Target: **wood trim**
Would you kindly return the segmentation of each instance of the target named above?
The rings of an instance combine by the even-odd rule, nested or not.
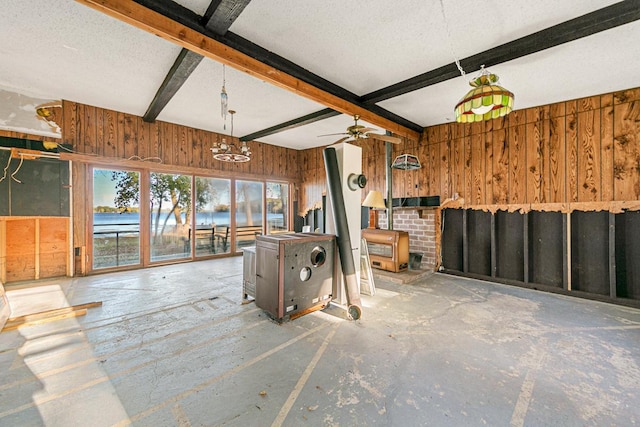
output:
[[[135,27],[156,35],[180,46],[214,60],[230,66],[255,77],[341,112],[348,115],[359,114],[362,120],[390,131],[400,136],[415,140],[419,139],[420,133],[383,117],[353,103],[339,97],[263,63],[206,35],[185,26],[163,15],[130,0],[77,0],[78,2]]]
[[[298,178],[293,176],[285,177],[284,176],[276,177],[272,175],[245,173],[238,173],[235,171],[223,171],[217,170],[213,172],[207,169],[195,167],[174,165],[169,165],[162,163],[147,162],[110,157],[94,156],[85,154],[67,153],[60,153],[60,159],[73,162],[90,164],[96,166],[109,167],[114,168],[134,169],[139,171],[148,170],[165,173],[196,174],[195,175],[217,178],[223,178],[227,179],[234,178],[246,180],[257,180],[280,181],[292,184],[298,182]]]

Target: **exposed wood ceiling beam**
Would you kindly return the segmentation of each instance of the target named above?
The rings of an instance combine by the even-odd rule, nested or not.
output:
[[[233,23],[239,16],[248,4],[249,4],[250,0],[213,0],[203,16],[203,23],[208,30],[220,35],[224,35]]]
[[[162,13],[130,0],[76,0],[79,2],[131,25],[149,32],[197,53],[237,69],[255,77],[324,105],[337,111],[350,115],[359,114],[363,120],[399,135],[415,140],[419,139],[420,131],[401,125],[394,121],[373,112],[366,106],[356,101],[344,99],[337,95],[265,63],[232,47],[228,42],[229,31],[226,36],[219,36],[203,27],[197,19],[191,19],[173,2],[169,5],[147,0],[139,3],[151,4],[163,8]],[[181,20],[166,16],[164,12],[177,12],[182,13]]]
[[[204,57],[184,48],[182,48],[179,54],[153,99],[143,117],[143,120],[147,122],[154,122],[160,113],[165,107],[196,68]]]
[[[559,24],[469,57],[460,60],[462,67],[469,73],[477,71],[483,64],[487,67],[506,62],[609,29],[635,21],[640,19],[640,8],[636,0],[626,0]],[[364,104],[373,104],[445,81],[459,77],[460,73],[455,63],[452,63],[364,95],[357,100]],[[270,135],[296,127],[296,123],[300,126],[324,119],[323,110],[241,137],[242,141],[252,137],[257,138]]]
[[[242,141],[250,141],[291,129],[306,125],[332,117],[342,114],[340,112],[327,108],[282,123],[238,138]],[[380,107],[372,104],[368,107],[370,111],[377,113],[409,128],[414,129],[418,132],[422,132],[422,127]]]
[[[469,73],[479,70],[483,64],[488,67],[519,58],[616,27],[640,19],[640,7],[637,0],[626,0],[556,25],[461,60],[460,62],[464,70]],[[369,103],[375,103],[401,95],[460,76],[456,63],[452,63],[370,93],[362,97],[362,102]]]
[[[240,141],[250,141],[287,130],[295,128],[342,114],[339,112],[328,108],[285,122],[257,132],[240,137]]]
[[[199,64],[204,56],[187,49],[183,48],[177,58],[154,97],[143,117],[144,122],[154,122],[158,116]],[[250,0],[213,0],[210,4],[206,12],[201,21],[207,29],[223,36],[235,20],[244,9]]]

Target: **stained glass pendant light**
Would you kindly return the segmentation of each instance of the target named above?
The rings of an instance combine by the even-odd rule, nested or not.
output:
[[[512,111],[514,100],[514,94],[508,90],[501,86],[497,85],[499,78],[496,74],[493,74],[481,67],[480,75],[469,82],[473,89],[468,92],[458,103],[455,107],[455,116],[457,122],[466,123],[476,122],[493,119],[507,115]]]

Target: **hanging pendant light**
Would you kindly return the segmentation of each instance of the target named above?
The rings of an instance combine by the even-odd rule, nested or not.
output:
[[[231,116],[231,134],[230,136],[231,142],[227,143],[226,138],[223,137],[220,143],[214,143],[212,148],[213,158],[220,161],[237,163],[244,162],[248,162],[250,159],[252,154],[246,141],[242,141],[241,146],[236,146],[233,141],[233,117],[236,111],[232,110],[228,110],[228,112]]]
[[[499,77],[485,69],[483,64],[480,71],[480,75],[469,82],[469,85],[473,87],[455,106],[455,116],[457,122],[466,123],[476,122],[493,119],[507,115],[512,111],[514,100],[514,94],[508,90],[501,86],[497,85]]]

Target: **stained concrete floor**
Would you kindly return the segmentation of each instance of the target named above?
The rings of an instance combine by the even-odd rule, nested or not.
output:
[[[40,283],[39,288],[9,289],[10,297],[19,310],[27,310],[26,300],[68,304],[103,301],[102,307],[88,309],[88,315],[0,333],[0,426],[270,426],[442,426],[627,426],[640,424],[640,310],[440,274],[429,275],[409,284],[400,284],[378,277],[376,296],[363,296],[363,319],[349,322],[337,305],[283,324],[274,323],[254,304],[241,304],[242,258],[232,258]]]

